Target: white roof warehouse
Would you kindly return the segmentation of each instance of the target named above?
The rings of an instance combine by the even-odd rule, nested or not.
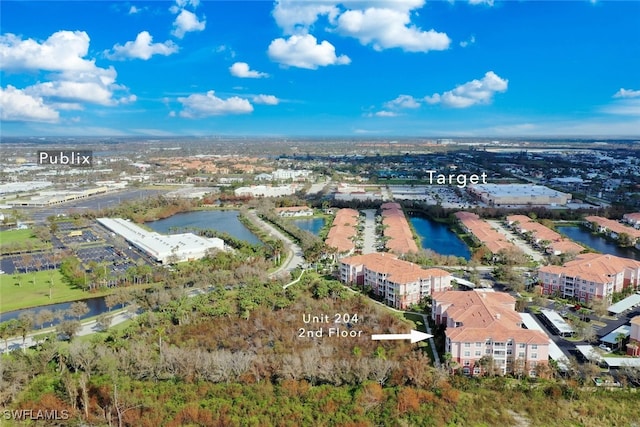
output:
[[[209,249],[224,250],[224,240],[217,238],[204,238],[191,233],[164,235],[154,232],[150,232],[129,221],[119,218],[98,218],[97,221],[111,231],[121,236],[128,242],[159,262],[166,265],[174,254],[178,262],[198,259],[204,257]]]

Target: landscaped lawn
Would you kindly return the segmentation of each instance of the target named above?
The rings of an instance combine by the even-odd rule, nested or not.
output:
[[[4,246],[5,245],[15,242],[23,242],[32,239],[34,242],[38,240],[33,235],[32,230],[28,229],[23,229],[19,230],[12,230],[0,231],[0,245]]]
[[[403,313],[403,317],[408,320],[415,324],[415,329],[421,332],[427,332],[426,327],[423,320],[423,317],[417,314],[409,313]],[[430,350],[427,352],[433,363],[434,359],[434,355],[433,354],[436,350],[431,347],[427,339],[418,343],[418,347],[426,347]]]
[[[52,271],[40,271],[35,273],[9,274],[4,274],[0,275],[0,312],[4,312],[11,311],[23,308],[33,307],[55,303],[74,301],[90,297],[103,295],[108,292],[98,293],[89,293],[80,289],[75,289],[71,287],[63,281],[62,276],[58,270]],[[49,286],[51,277],[53,280],[52,299],[49,299]]]

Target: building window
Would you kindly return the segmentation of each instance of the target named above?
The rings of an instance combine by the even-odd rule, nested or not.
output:
[[[519,352],[518,355],[519,358],[524,358],[525,356],[525,352]]]
[[[520,345],[519,343],[519,348],[526,348],[526,344],[522,343]]]
[[[532,350],[537,350],[537,348],[538,348],[536,344],[533,344],[531,347]]]
[[[477,347],[482,347],[482,342],[476,342],[475,345]]]
[[[475,356],[481,356],[481,352],[482,351],[479,350],[475,351]]]
[[[463,365],[468,367],[471,364],[469,360],[465,360],[463,363]]]
[[[531,356],[532,359],[537,359],[537,353],[532,353]]]
[[[512,355],[513,353],[511,349],[507,349],[507,355]]]
[[[472,345],[468,342],[466,342],[465,344],[464,342],[464,347],[467,348],[468,348]]]
[[[470,356],[470,352],[469,351],[465,351],[464,354],[465,357],[469,357]]]

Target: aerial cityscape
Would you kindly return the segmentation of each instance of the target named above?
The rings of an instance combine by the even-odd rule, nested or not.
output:
[[[639,425],[637,391],[640,386],[640,38],[640,2],[552,2],[381,0],[372,1],[282,0],[260,2],[177,0],[137,2],[85,1],[2,2],[0,56],[0,425],[64,426],[628,426]]]

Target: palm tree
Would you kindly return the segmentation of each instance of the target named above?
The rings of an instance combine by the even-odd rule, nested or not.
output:
[[[617,349],[621,351],[623,349],[623,345],[626,338],[626,335],[622,333],[618,333],[616,336]]]

